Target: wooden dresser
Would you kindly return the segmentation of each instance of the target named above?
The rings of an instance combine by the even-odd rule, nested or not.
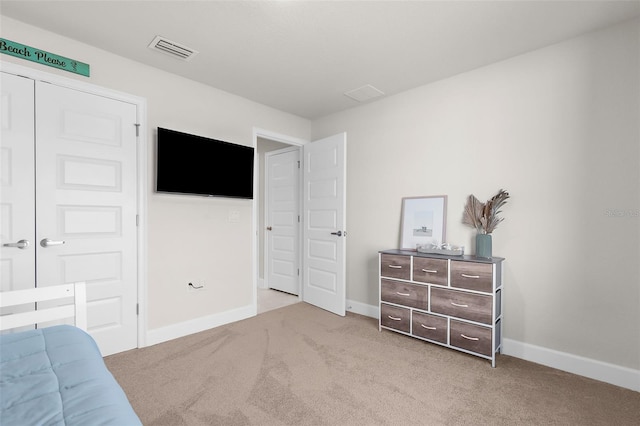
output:
[[[503,258],[495,257],[488,259],[471,256],[451,256],[419,253],[414,251],[387,250],[379,252],[380,330],[386,329],[491,360],[491,365],[495,368],[495,355],[500,352],[502,341],[502,272]]]

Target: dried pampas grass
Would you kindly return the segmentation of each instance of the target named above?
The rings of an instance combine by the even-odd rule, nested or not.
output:
[[[462,222],[465,224],[475,228],[479,233],[486,234],[491,234],[503,219],[499,216],[500,210],[510,196],[508,192],[501,189],[499,192],[485,203],[480,202],[474,195],[469,195],[464,209]]]

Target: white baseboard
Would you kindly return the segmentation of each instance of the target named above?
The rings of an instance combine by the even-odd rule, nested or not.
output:
[[[243,307],[183,322],[160,328],[146,331],[146,346],[150,346],[177,338],[192,334],[251,317],[257,315],[257,309],[255,305],[248,305]]]
[[[640,392],[640,371],[571,354],[561,352],[509,339],[503,339],[503,348],[502,353],[536,363],[593,379],[601,381]]]
[[[640,392],[640,370],[636,370],[554,350],[504,338],[502,353],[508,355],[568,372]],[[346,306],[348,311],[378,319],[379,315],[379,307],[351,300],[347,300]]]
[[[241,308],[191,320],[147,331],[145,341],[145,346],[150,346],[213,328],[257,315],[257,307],[249,305]],[[378,306],[369,305],[358,302],[347,300],[346,306],[348,311],[367,316],[372,317],[377,319],[379,315],[379,310]]]
[[[355,301],[351,300],[346,300],[346,309],[347,311],[366,316],[378,319],[379,317],[379,305],[370,305]]]

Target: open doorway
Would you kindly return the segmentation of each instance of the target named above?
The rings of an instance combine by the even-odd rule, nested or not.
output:
[[[261,194],[261,184],[266,180],[261,178],[265,165],[259,166],[266,154],[261,152],[261,145],[275,142],[289,146],[288,151],[297,151],[300,155],[299,178],[299,199],[302,200],[297,218],[298,238],[296,251],[298,270],[298,301],[303,301],[344,317],[346,308],[346,133],[337,134],[313,141],[313,143],[268,132],[254,129],[254,145],[257,151],[253,209],[254,227],[254,304],[257,313],[257,296],[259,287],[269,287],[269,283],[263,283],[266,277],[264,260],[266,247],[265,242],[269,224],[265,223],[265,200],[270,197]],[[282,145],[276,145],[277,149]]]

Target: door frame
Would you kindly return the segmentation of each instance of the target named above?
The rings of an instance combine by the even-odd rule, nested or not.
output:
[[[106,97],[136,105],[138,128],[138,134],[136,151],[137,159],[137,206],[138,223],[137,230],[137,301],[138,307],[137,330],[137,347],[146,347],[147,335],[147,228],[147,191],[148,187],[147,166],[148,151],[147,130],[147,103],[145,98],[110,89],[81,81],[42,71],[10,62],[0,61],[0,71],[23,76],[35,80],[51,83],[55,85]]]
[[[260,204],[264,205],[267,200],[257,200],[255,194],[259,194],[259,191],[262,171],[259,168],[260,160],[257,154],[254,158],[254,196],[252,206],[252,226],[253,246],[252,260],[253,272],[252,301],[252,308],[254,315],[257,315],[257,297],[259,285],[259,278],[260,270],[259,265],[260,241],[258,232],[263,231],[258,228],[260,209]],[[258,142],[258,138],[265,139],[297,147],[301,149],[303,145],[309,143],[309,140],[286,135],[255,127],[253,129],[253,146],[257,153]],[[299,301],[303,301],[302,285],[299,285],[300,290],[298,296]],[[302,241],[302,233],[299,231],[299,248]],[[302,184],[299,188],[300,194],[300,200],[302,200]],[[299,249],[298,256],[301,262],[301,250]]]

